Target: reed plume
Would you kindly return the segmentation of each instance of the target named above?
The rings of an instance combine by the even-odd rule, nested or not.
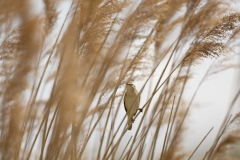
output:
[[[65,1],[45,0],[34,3],[30,1],[2,0],[0,4],[0,64],[1,68],[0,113],[0,159],[6,160],[29,159],[74,159],[151,159],[172,160],[183,159],[192,155],[184,148],[183,143],[188,127],[186,123],[194,99],[198,90],[209,75],[214,75],[229,69],[239,69],[239,65],[235,63],[229,63],[225,65],[212,65],[189,101],[184,95],[187,91],[187,85],[194,76],[194,71],[193,67],[208,58],[220,59],[232,55],[237,56],[237,39],[239,35],[240,19],[240,14],[236,11],[232,13],[233,9],[231,5],[234,1],[211,0],[207,1],[201,0],[145,0],[141,1],[109,0],[95,0],[91,1],[73,0]],[[144,113],[137,113],[131,137],[127,137],[126,118],[123,105],[123,98],[125,90],[125,84],[134,81],[142,85],[138,89],[141,95],[141,102],[140,107],[144,109]],[[220,154],[225,154],[226,146],[239,141],[239,136],[228,135],[222,139],[221,138],[229,124],[226,118],[216,140],[205,156],[206,159],[215,158]],[[232,104],[237,101],[240,94],[236,94]],[[232,111],[233,105],[231,105],[228,112]],[[236,120],[238,114],[230,123]],[[68,11],[64,16],[63,11]]]

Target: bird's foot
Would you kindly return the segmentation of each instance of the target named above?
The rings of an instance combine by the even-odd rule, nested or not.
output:
[[[132,121],[133,124],[135,120],[134,118],[131,119]]]
[[[141,108],[137,109],[141,112],[143,112],[143,109]]]

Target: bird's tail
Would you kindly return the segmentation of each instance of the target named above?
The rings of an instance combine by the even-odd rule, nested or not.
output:
[[[129,120],[128,121],[128,130],[131,130],[132,128],[132,123],[131,119]]]

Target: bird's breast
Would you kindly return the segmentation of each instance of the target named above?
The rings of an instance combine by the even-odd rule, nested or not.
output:
[[[132,106],[132,108],[136,108],[137,107],[138,109],[136,96],[128,96],[127,100],[126,98],[125,101],[125,102],[127,110],[129,110]]]

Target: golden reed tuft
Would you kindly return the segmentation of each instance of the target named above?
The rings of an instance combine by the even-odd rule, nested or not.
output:
[[[144,0],[139,2],[128,0],[68,0],[64,1],[46,0],[36,3],[26,0],[1,0],[0,5],[0,65],[1,87],[0,94],[1,98],[0,115],[0,159],[7,160],[30,159],[65,159],[99,159],[148,159],[177,160],[192,156],[197,149],[189,153],[183,146],[183,141],[186,137],[185,132],[188,128],[185,122],[194,98],[202,83],[208,75],[200,82],[189,103],[182,95],[186,90],[186,85],[192,77],[192,66],[207,58],[217,58],[234,52],[233,44],[238,40],[240,21],[239,13],[231,13],[233,9],[230,4],[235,1],[207,0]],[[144,84],[138,89],[143,95],[143,88],[152,88],[141,101],[141,106],[144,110],[143,114],[137,113],[135,118],[139,121],[132,125],[136,128],[131,137],[127,137],[126,115],[122,115],[125,84],[130,81],[140,81]],[[216,140],[205,156],[205,159],[216,158],[225,152],[229,146],[238,142],[240,138],[232,133],[228,134],[221,142],[221,137],[228,129],[229,122],[227,117]],[[215,74],[229,68],[239,68],[239,65],[230,64],[223,66],[218,70],[210,68],[208,74]],[[159,145],[160,133],[164,125],[167,127],[163,143]],[[36,14],[34,10],[40,2],[43,6],[41,14]],[[68,11],[66,15],[62,17],[63,4]],[[150,82],[153,77],[158,80],[156,85]],[[239,92],[235,97],[239,98]],[[229,106],[229,111],[233,108]]]

